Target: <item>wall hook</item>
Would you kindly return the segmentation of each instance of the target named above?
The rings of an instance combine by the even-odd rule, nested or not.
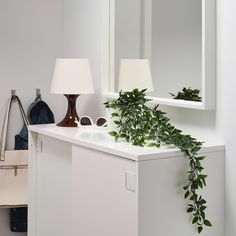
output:
[[[16,90],[11,90],[11,96],[15,96],[16,94]]]
[[[17,90],[11,90],[11,96],[13,99],[13,101],[15,101],[16,91]]]
[[[38,87],[36,90],[36,98],[41,98],[41,91]]]

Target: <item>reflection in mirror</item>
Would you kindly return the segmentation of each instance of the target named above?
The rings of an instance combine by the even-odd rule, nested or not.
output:
[[[146,89],[146,92],[152,92],[153,90],[153,86],[151,72],[149,64],[149,61],[146,59],[121,59],[120,62],[119,74],[118,83],[118,90],[127,91],[131,91],[135,88],[141,90]]]
[[[183,87],[199,89],[201,97],[202,83],[202,2],[198,0],[116,0],[115,3],[115,53],[114,57],[115,71],[114,75],[115,79],[115,92],[118,92],[118,84],[120,61],[122,59],[131,59],[148,58],[150,62],[153,81],[154,92],[150,93],[151,97],[172,98],[171,93],[177,94]]]

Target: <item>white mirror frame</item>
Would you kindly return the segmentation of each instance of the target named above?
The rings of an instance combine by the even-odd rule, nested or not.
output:
[[[152,103],[178,107],[190,108],[194,109],[205,110],[211,110],[215,109],[216,97],[216,0],[202,0],[202,91],[202,102],[197,102],[181,100],[177,100],[169,98],[153,97],[149,97],[152,99]],[[115,21],[115,0],[103,0],[103,26],[102,49],[102,69],[101,73],[102,79],[102,96],[108,99],[113,99],[118,97],[118,93],[115,90],[114,60],[115,36],[115,29],[114,25]],[[147,11],[151,6],[151,0],[145,0],[145,6],[147,7]],[[147,53],[150,45],[146,45]]]

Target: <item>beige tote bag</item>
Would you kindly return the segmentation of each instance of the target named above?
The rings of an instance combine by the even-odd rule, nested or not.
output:
[[[28,150],[15,150],[7,151],[5,150],[6,146],[6,142],[8,129],[9,118],[11,107],[13,102],[16,101],[19,106],[22,117],[26,126],[30,125],[29,123],[20,100],[15,94],[10,99],[7,108],[4,120],[3,125],[1,136],[0,151],[0,208],[7,208],[27,206],[28,201],[27,197],[28,193]]]

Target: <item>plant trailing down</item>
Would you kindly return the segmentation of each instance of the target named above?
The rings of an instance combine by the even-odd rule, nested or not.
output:
[[[200,90],[198,89],[192,89],[191,87],[187,88],[184,87],[182,90],[183,91],[178,92],[178,94],[176,95],[172,93],[168,93],[174,98],[172,99],[180,99],[184,100],[200,102],[202,101],[202,97],[199,96]]]
[[[202,232],[204,226],[213,226],[207,218],[206,219],[205,211],[207,207],[206,202],[198,192],[199,189],[203,189],[206,184],[207,175],[202,173],[204,168],[201,163],[205,158],[205,156],[198,156],[198,152],[201,148],[203,143],[198,141],[189,135],[183,134],[182,131],[173,126],[165,115],[165,113],[158,109],[158,106],[152,107],[147,106],[147,104],[150,100],[145,97],[145,90],[140,91],[135,89],[131,92],[119,92],[119,98],[113,101],[105,103],[105,107],[115,109],[117,112],[112,113],[112,118],[118,129],[118,131],[111,131],[110,135],[114,136],[115,140],[124,139],[128,142],[130,142],[134,145],[141,146],[155,147],[159,148],[162,142],[168,145],[174,145],[180,149],[184,153],[188,156],[189,162],[188,180],[187,185],[183,187],[185,193],[184,198],[190,201],[187,210],[188,213],[192,214],[192,224],[196,224],[198,233]]]

